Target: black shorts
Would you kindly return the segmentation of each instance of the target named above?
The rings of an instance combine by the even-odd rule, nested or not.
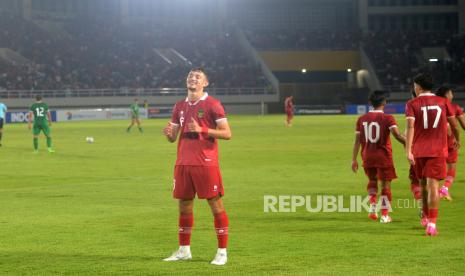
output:
[[[3,128],[4,120],[3,118],[0,118],[0,129],[2,129]]]

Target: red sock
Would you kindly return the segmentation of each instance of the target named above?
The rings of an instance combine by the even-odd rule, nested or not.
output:
[[[179,245],[181,246],[185,246],[190,245],[191,232],[192,230],[194,218],[192,213],[190,214],[180,214],[179,219],[179,231],[178,229]]]
[[[387,198],[388,202],[385,202],[385,198],[383,198],[383,200],[381,203],[381,212],[383,216],[384,216],[388,215],[389,209],[391,205],[392,200],[392,196],[391,189],[389,188],[386,188],[382,189],[381,195]]]
[[[445,187],[450,188],[452,185],[454,181],[454,179],[456,175],[456,169],[454,168],[450,168],[447,172],[447,176],[445,180],[444,186],[447,186]]]
[[[436,208],[430,208],[429,211],[428,219],[430,223],[436,223],[437,218],[438,214],[438,209]]]
[[[376,204],[377,202],[377,196],[378,188],[377,181],[375,180],[369,180],[367,187],[367,191],[369,196],[370,196],[370,203],[372,204]]]
[[[227,247],[228,237],[228,223],[229,225],[228,217],[225,211],[221,213],[217,214],[214,215],[214,223],[218,241],[218,248],[225,248]]]
[[[411,191],[413,195],[416,200],[420,200],[422,197],[421,191],[421,187],[419,183],[417,182],[413,182],[415,183],[411,183]]]

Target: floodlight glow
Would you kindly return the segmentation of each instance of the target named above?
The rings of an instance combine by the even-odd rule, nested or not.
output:
[[[430,57],[429,62],[438,62],[438,59],[436,58],[431,58]]]
[[[300,71],[304,74],[307,72],[307,69],[304,68]]]
[[[347,72],[351,73],[349,72],[352,72],[352,70],[353,69],[349,68],[348,67]]]

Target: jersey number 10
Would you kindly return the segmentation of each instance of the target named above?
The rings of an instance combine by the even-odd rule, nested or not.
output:
[[[373,122],[367,123],[369,122],[363,122],[365,137],[366,142],[376,143],[379,141],[380,137],[380,126],[377,122]],[[373,136],[374,133],[374,138]]]

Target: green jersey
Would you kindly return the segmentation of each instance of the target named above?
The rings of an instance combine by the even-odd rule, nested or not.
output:
[[[48,121],[47,114],[49,110],[48,105],[45,103],[39,102],[41,103],[35,103],[30,107],[30,111],[33,112],[34,118],[34,124],[47,124]]]
[[[138,117],[139,115],[139,105],[135,103],[133,103],[133,105],[132,103],[130,107],[132,114],[132,116]]]

